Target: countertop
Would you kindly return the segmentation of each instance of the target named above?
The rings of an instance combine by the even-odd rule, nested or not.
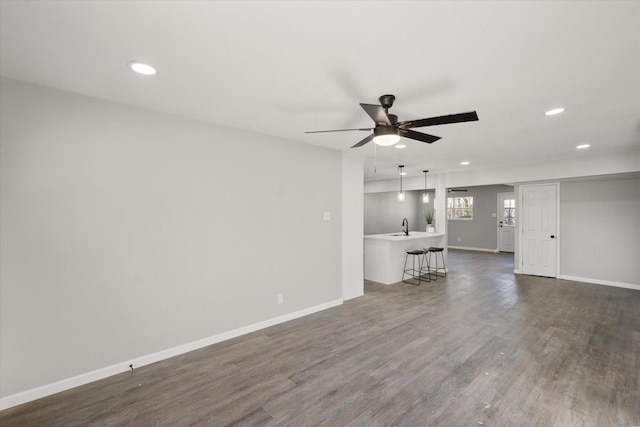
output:
[[[402,232],[389,233],[385,234],[369,235],[364,236],[365,239],[371,239],[391,241],[402,241],[422,239],[432,237],[441,237],[445,235],[445,233],[430,233],[422,231],[410,231],[408,237]]]

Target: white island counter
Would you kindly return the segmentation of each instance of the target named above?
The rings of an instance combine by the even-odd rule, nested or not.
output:
[[[364,236],[364,265],[365,269],[364,274],[364,279],[386,284],[391,284],[401,281],[405,261],[406,251],[426,248],[432,246],[441,247],[445,247],[446,241],[446,233],[431,233],[415,231],[411,231],[407,237],[403,232],[395,233],[372,235],[368,235]],[[409,263],[412,261],[410,256]]]

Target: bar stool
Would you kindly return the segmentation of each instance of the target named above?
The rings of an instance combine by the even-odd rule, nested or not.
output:
[[[428,271],[425,277],[423,273],[422,260],[426,250],[407,250],[406,253],[405,262],[403,271],[402,282],[414,285],[419,285],[423,282],[428,282],[431,280]],[[407,269],[408,258],[411,254],[412,258],[412,268]],[[413,282],[404,279],[406,275],[411,275],[411,279],[413,279]],[[418,262],[418,267],[416,270],[416,257]],[[417,280],[417,283],[414,282]]]
[[[427,268],[430,280],[432,275],[431,271],[434,270],[433,276],[436,277],[432,280],[437,280],[439,274],[438,273],[439,270],[441,270],[445,273],[440,277],[446,277],[447,272],[444,257],[444,248],[436,247],[430,247],[425,249],[425,256],[427,259]],[[430,266],[430,253],[434,253],[435,263],[435,267],[433,270]],[[438,254],[440,254],[441,259],[442,263],[442,267],[438,267]]]

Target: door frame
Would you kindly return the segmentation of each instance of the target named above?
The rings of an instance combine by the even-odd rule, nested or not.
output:
[[[514,202],[514,207],[517,213],[519,208],[517,200],[517,194],[515,190],[510,192],[497,193],[497,216],[496,221],[497,243],[497,252],[501,252],[501,238],[500,223],[502,216],[501,214],[504,206],[501,206],[501,196],[505,196],[512,195]],[[513,227],[514,239],[513,250],[515,254],[516,248],[516,240],[515,236],[517,228],[519,224],[517,216],[514,220],[515,223]]]
[[[517,197],[520,202],[520,218],[523,218],[522,212],[524,208],[524,195],[523,189],[526,187],[534,187],[546,185],[554,185],[556,188],[556,251],[555,274],[553,277],[558,278],[560,269],[561,236],[560,229],[561,225],[560,220],[561,215],[560,214],[561,209],[560,200],[560,183],[556,182],[546,183],[540,183],[519,185],[515,192]],[[514,271],[515,272],[523,275],[523,261],[522,257],[523,251],[524,224],[521,222],[517,225],[518,231],[515,237],[518,237],[517,248],[518,252],[517,257],[517,261],[518,265],[515,266]]]

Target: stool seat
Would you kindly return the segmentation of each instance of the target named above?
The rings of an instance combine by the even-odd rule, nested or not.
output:
[[[427,251],[423,250],[410,250],[405,252],[408,254],[411,255],[421,255],[425,253]]]
[[[430,247],[424,250],[427,250],[425,251],[437,252],[441,252],[445,249],[444,248],[436,247]]]

